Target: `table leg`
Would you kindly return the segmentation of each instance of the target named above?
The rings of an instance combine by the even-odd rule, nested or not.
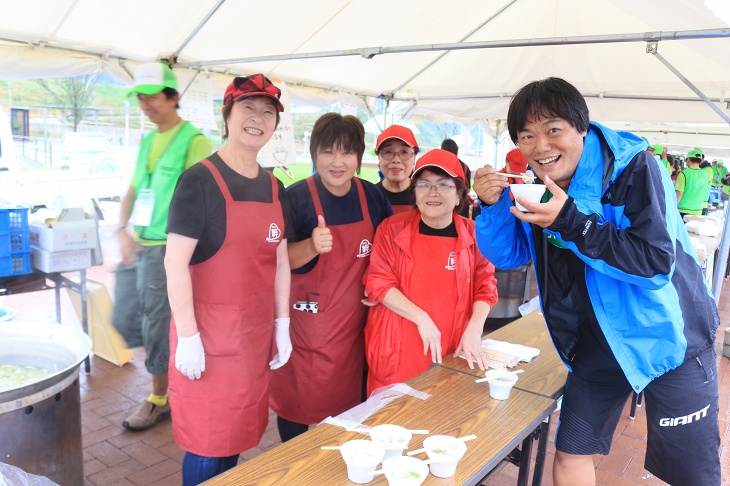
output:
[[[82,331],[88,335],[88,317],[87,298],[86,275],[86,270],[82,268],[79,272],[80,278],[80,286],[81,316]],[[90,374],[90,358],[88,355],[84,361],[85,372]]]
[[[532,453],[533,432],[528,435],[523,441],[520,457],[518,478],[517,482],[517,486],[527,486],[528,482]],[[536,431],[540,429],[540,425]]]
[[[538,444],[535,467],[533,477],[532,486],[541,486],[546,456],[547,441],[548,437],[551,419],[552,415],[550,415],[545,423],[544,421],[540,427]]]

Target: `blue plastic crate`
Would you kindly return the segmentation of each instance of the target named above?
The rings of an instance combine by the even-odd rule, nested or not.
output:
[[[5,256],[0,256],[0,277],[18,275],[31,273],[31,251],[15,253]]]
[[[0,208],[0,232],[5,232],[25,230],[29,230],[28,221],[28,216],[29,208],[25,207],[18,207],[14,208]]]
[[[29,230],[21,230],[23,231],[0,232],[0,256],[6,256],[12,253],[25,252],[30,251],[30,235]]]

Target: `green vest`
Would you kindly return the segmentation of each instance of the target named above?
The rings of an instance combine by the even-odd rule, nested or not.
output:
[[[712,166],[713,175],[712,186],[715,187],[721,187],[722,183],[721,181],[727,172],[727,168],[723,166]]]
[[[679,211],[686,214],[701,214],[709,198],[710,184],[706,170],[698,168],[685,168],[681,173],[685,178],[684,190],[682,198],[678,205]]]
[[[140,240],[153,240],[160,244],[167,241],[166,227],[170,202],[179,177],[185,168],[186,157],[191,140],[202,133],[188,121],[184,121],[178,132],[172,139],[157,162],[152,173],[148,173],[148,161],[152,140],[157,131],[156,130],[147,135],[142,141],[137,161],[136,173],[144,174],[134,187],[138,195],[142,189],[151,189],[156,197],[152,216],[151,225],[144,227],[135,225],[135,231]],[[153,241],[148,242],[155,245]]]

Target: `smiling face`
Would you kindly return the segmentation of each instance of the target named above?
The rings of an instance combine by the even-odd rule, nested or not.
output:
[[[276,127],[277,110],[274,102],[267,98],[258,96],[246,98],[234,103],[227,118],[224,116],[229,142],[258,151],[267,143],[273,134]]]
[[[172,120],[177,118],[177,110],[178,96],[176,95],[169,98],[163,91],[153,95],[137,94],[137,98],[141,109],[150,121],[157,125],[163,125]]]
[[[417,178],[413,181],[416,203],[421,215],[422,221],[432,228],[441,229],[449,225],[453,220],[453,214],[459,198],[454,180],[446,174],[433,171],[429,169],[423,169],[423,171],[417,174]],[[437,188],[441,184],[441,189]]]
[[[386,180],[398,186],[405,182],[402,189],[407,189],[410,176],[413,171],[414,149],[400,139],[391,139],[382,144],[378,153],[379,167]],[[383,154],[393,153],[392,160],[386,160]],[[406,158],[400,154],[407,152],[409,154]]]
[[[344,196],[350,189],[351,181],[354,176],[359,164],[358,154],[350,150],[339,146],[333,147],[320,147],[317,152],[315,163],[315,168],[327,190],[337,196]]]
[[[539,118],[528,118],[523,128],[517,132],[518,147],[536,176],[542,180],[548,175],[562,190],[567,190],[582,154],[583,148],[583,138],[587,132],[580,132],[566,120],[559,117]]]

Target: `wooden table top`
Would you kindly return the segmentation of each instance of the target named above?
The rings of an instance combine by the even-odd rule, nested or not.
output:
[[[409,395],[397,398],[367,419],[364,424],[370,426],[386,423],[398,424],[410,429],[428,429],[431,435],[442,434],[458,437],[474,434],[478,437],[467,443],[468,447],[452,478],[442,479],[429,475],[423,485],[474,485],[502,461],[504,457],[547,418],[556,406],[556,400],[513,389],[508,400],[501,401],[489,398],[488,387],[475,383],[474,377],[436,365],[408,382],[410,386],[432,396],[424,401]],[[209,486],[238,485],[277,485],[286,484],[309,485],[350,485],[343,459],[338,450],[320,450],[323,445],[338,446],[351,439],[368,439],[367,434],[348,432],[343,428],[323,423],[302,435],[275,448],[205,483]],[[414,435],[407,450],[419,449],[427,435]],[[383,475],[376,475],[371,484],[384,486],[388,482]],[[426,459],[426,454],[418,454],[417,458]]]
[[[513,370],[525,370],[519,376],[515,388],[555,399],[562,395],[568,371],[555,349],[543,317],[542,313],[538,310],[510,323],[483,337],[495,340],[518,344],[539,349],[541,353],[529,363],[519,363]],[[475,365],[475,369],[470,369],[465,359],[461,358],[455,358],[450,354],[442,358],[442,366],[480,378],[484,377],[484,372]],[[483,385],[488,386],[485,381]]]

